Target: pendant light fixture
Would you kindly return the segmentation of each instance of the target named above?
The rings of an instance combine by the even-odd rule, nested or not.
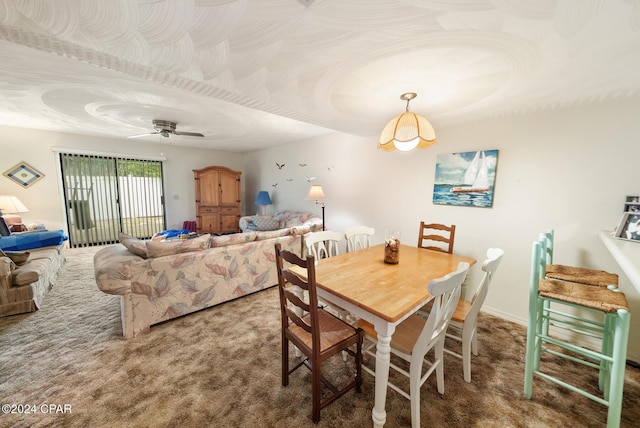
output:
[[[424,117],[409,111],[409,102],[418,95],[415,93],[404,93],[399,98],[406,101],[406,112],[392,119],[384,128],[380,136],[377,148],[387,151],[399,150],[400,151],[409,151],[416,148],[423,149],[427,148],[437,142],[434,129],[430,123]]]

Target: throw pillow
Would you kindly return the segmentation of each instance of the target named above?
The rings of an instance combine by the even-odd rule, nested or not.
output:
[[[146,248],[148,256],[152,258],[182,253],[204,250],[210,247],[210,234],[206,234],[190,239],[179,239],[171,241],[146,241]]]
[[[30,256],[30,252],[26,251],[9,251],[3,252],[5,251],[0,250],[0,256],[8,257],[18,266],[22,266],[28,261]]]
[[[145,259],[148,258],[147,249],[145,242],[132,236],[128,235],[124,233],[120,232],[119,235],[119,239],[120,243],[126,247],[132,254],[136,255]]]
[[[271,216],[254,216],[248,220],[249,225],[248,230],[257,231],[267,231],[276,230],[280,228],[279,222]]]

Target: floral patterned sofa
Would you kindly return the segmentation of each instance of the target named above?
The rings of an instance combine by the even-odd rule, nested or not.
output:
[[[250,294],[277,284],[274,244],[278,242],[287,250],[302,254],[302,234],[322,229],[322,220],[313,214],[285,211],[270,216],[277,221],[277,229],[267,230],[250,230],[242,233],[218,236],[202,235],[191,239],[170,241],[143,241],[124,234],[120,235],[120,243],[101,248],[94,256],[94,272],[97,285],[100,290],[109,294],[121,295],[121,315],[124,338],[131,338],[149,331],[152,325]],[[246,224],[255,216],[243,217]]]

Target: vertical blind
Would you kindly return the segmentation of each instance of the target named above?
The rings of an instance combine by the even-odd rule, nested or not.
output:
[[[64,192],[66,203],[66,215],[71,247],[101,245],[118,242],[118,233],[122,232],[141,239],[149,238],[155,233],[165,229],[165,216],[163,196],[163,178],[162,163],[158,161],[80,154],[60,153],[60,158]]]

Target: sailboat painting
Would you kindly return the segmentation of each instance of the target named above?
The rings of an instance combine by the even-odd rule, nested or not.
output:
[[[467,152],[437,155],[433,199],[433,204],[484,207],[492,207],[493,199],[498,150],[482,150],[484,151]]]

